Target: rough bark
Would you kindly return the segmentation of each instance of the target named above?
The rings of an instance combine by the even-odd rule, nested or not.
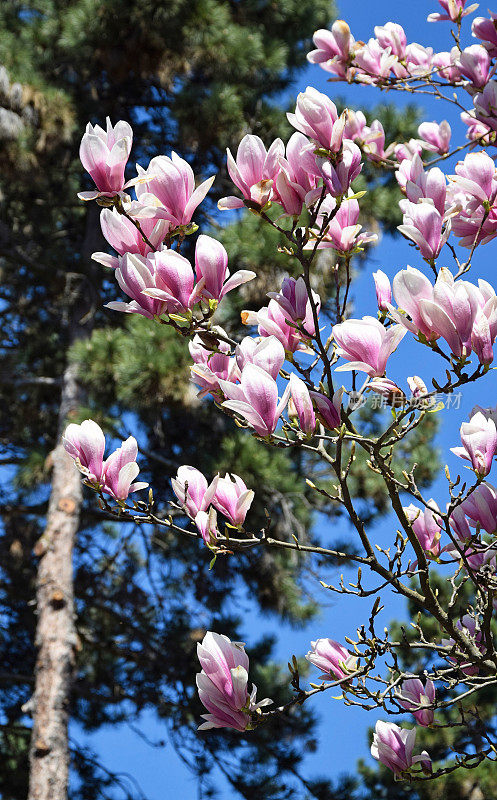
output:
[[[37,578],[37,621],[36,644],[38,650],[35,674],[35,691],[33,697],[33,727],[30,754],[30,777],[29,800],[66,800],[69,768],[68,732],[69,704],[77,641],[74,613],[72,552],[78,528],[82,491],[80,476],[72,460],[65,452],[60,437],[53,454],[52,486],[45,531],[38,545],[37,555],[41,555]],[[59,418],[61,430],[67,418],[78,408],[80,398],[75,365],[69,365],[64,374]]]
[[[73,551],[77,536],[82,498],[81,476],[62,444],[63,430],[85,400],[84,392],[78,383],[77,366],[69,361],[62,379],[57,443],[52,455],[52,478],[51,491],[44,532],[34,551],[40,558],[37,575],[36,601],[37,607],[35,689],[30,703],[33,722],[30,751],[30,771],[28,800],[67,800],[69,773],[69,753],[68,726],[75,659],[78,640],[75,622],[73,579]],[[98,228],[98,206],[88,209],[85,238],[82,249],[82,263],[86,268],[86,274],[82,272],[80,286],[69,313],[72,318],[69,341],[89,337],[93,326],[92,310],[96,301],[92,289],[90,254],[101,244]]]

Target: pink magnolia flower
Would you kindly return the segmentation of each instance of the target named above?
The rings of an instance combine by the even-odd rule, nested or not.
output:
[[[403,391],[391,380],[384,377],[374,377],[367,386],[366,390],[376,393],[385,398],[386,404],[395,407],[399,407],[405,404],[406,400],[406,397]]]
[[[408,200],[401,200],[399,204],[404,216],[403,224],[398,226],[398,230],[407,238],[414,242],[423,257],[430,261],[436,259],[449,236],[451,225],[450,220],[444,224],[444,217],[431,202],[422,202],[414,203]]]
[[[217,353],[207,349],[197,334],[189,344],[189,348],[194,364],[191,368],[192,380],[200,389],[198,396],[200,398],[210,393],[217,401],[222,402],[224,397],[220,388],[220,380],[234,382],[239,379],[240,374],[235,358],[230,356],[230,346],[222,341],[218,342]]]
[[[103,235],[109,244],[121,256],[130,253],[137,254],[145,257],[153,251],[134,224],[115,209],[103,208],[100,215],[100,223]],[[169,221],[161,219],[148,218],[140,220],[140,227],[156,251],[160,247],[171,228]],[[94,260],[108,267],[115,268],[119,267],[119,259],[106,253],[98,252],[91,255]]]
[[[474,97],[473,101],[477,118],[491,129],[497,132],[497,81],[491,79],[484,87],[482,92],[477,93]]]
[[[497,490],[490,484],[485,482],[479,485],[460,506],[465,515],[469,518],[474,526],[479,525],[488,533],[493,535],[497,530]]]
[[[287,353],[292,353],[298,350],[307,350],[305,340],[309,337],[297,330],[294,324],[289,324],[289,318],[275,299],[271,299],[267,307],[263,307],[258,312],[250,311],[242,311],[241,317],[243,324],[250,325],[257,325],[259,334],[264,337],[273,336],[277,338],[282,344]],[[310,337],[313,334],[305,328]],[[312,318],[306,322],[312,321]]]
[[[417,76],[421,77],[429,74],[432,70],[432,62],[434,53],[433,48],[424,46],[418,43],[412,43],[407,46],[406,51],[405,58],[408,74],[412,76]]]
[[[482,412],[478,412],[471,417],[469,422],[462,423],[460,431],[462,447],[451,448],[451,452],[471,463],[472,468],[478,476],[483,477],[489,474],[492,466],[492,461],[497,451],[497,431],[496,426],[492,419],[486,419]]]
[[[491,69],[491,58],[486,48],[481,45],[476,44],[463,49],[455,63],[462,75],[469,79],[469,80],[474,87],[483,87],[487,82],[489,78]]]
[[[193,171],[188,162],[173,152],[170,157],[163,155],[154,157],[146,170],[138,166],[138,177],[136,187],[137,202],[131,204],[128,210],[131,215],[140,219],[149,217],[168,220],[173,228],[188,225],[196,209],[204,199],[212,185],[216,176],[210,177],[195,188],[195,179]]]
[[[129,437],[121,446],[108,457],[104,464],[104,484],[102,488],[103,492],[109,494],[119,501],[123,501],[127,498],[129,494],[148,487],[148,483],[140,482],[133,483],[139,472],[139,468],[136,462],[138,451],[137,443],[135,437]]]
[[[497,327],[494,320],[495,300],[491,297],[487,300],[482,289],[486,292],[486,288],[481,284],[479,289],[467,281],[455,281],[451,273],[445,267],[440,270],[435,286],[418,270],[409,267],[396,274],[393,283],[393,295],[399,307],[409,315],[411,319],[390,309],[391,314],[396,321],[429,341],[434,341],[440,336],[447,342],[455,358],[466,358],[471,352],[471,337],[474,324],[480,309],[484,313],[492,324],[492,334],[497,336]]]
[[[491,131],[490,127],[479,119],[476,119],[476,112],[473,108],[470,112],[462,112],[460,116],[463,123],[467,126],[468,130],[466,136],[466,138],[473,142],[475,142],[470,147],[476,147],[476,140],[481,140],[480,143],[489,144],[489,135]]]
[[[315,327],[311,304],[303,276],[296,279],[289,277],[285,277],[282,282],[281,288],[279,292],[269,292],[268,296],[278,304],[284,313],[287,319],[297,323],[303,323],[305,329],[310,335],[314,335],[315,331]],[[318,316],[320,311],[321,303],[320,297],[316,292],[312,291],[312,297]]]
[[[243,370],[246,364],[250,363],[259,367],[269,374],[275,380],[277,378],[285,360],[285,350],[281,342],[277,337],[271,335],[260,339],[249,337],[245,337],[236,348],[236,361],[239,369]]]
[[[342,150],[337,160],[334,163],[327,159],[318,159],[316,163],[318,171],[328,191],[333,197],[346,196],[352,183],[362,170],[362,158],[361,151],[357,145],[348,140],[344,140]]]
[[[433,55],[432,62],[434,77],[441,78],[450,83],[457,83],[461,78],[459,70],[455,64],[456,59],[459,51],[455,52],[453,51],[442,51]]]
[[[412,756],[416,738],[416,729],[402,729],[394,723],[381,721],[377,721],[370,754],[397,775],[409,772],[413,765],[420,763],[424,772],[429,773],[433,770],[430,756],[424,750],[420,755]]]
[[[457,22],[478,8],[478,3],[474,3],[465,10],[465,7],[467,0],[438,0],[439,5],[442,7],[444,13],[436,12],[429,15],[427,19],[429,22],[442,21],[448,21]]]
[[[362,149],[369,160],[377,162],[387,157],[391,151],[391,147],[385,148],[385,133],[382,125],[379,120],[374,120],[370,127],[365,127],[363,131],[362,140]]]
[[[357,370],[366,372],[370,377],[380,376],[384,374],[388,358],[396,349],[405,333],[401,325],[394,325],[387,329],[375,318],[367,316],[360,319],[351,319],[333,326],[333,336],[338,346],[336,353],[346,359],[348,363],[342,365],[335,370],[337,371]]]
[[[83,166],[90,175],[96,186],[96,190],[78,193],[78,197],[83,200],[91,200],[100,197],[113,197],[119,194],[126,188],[133,185],[133,181],[125,183],[124,178],[124,173],[131,149],[133,136],[132,127],[126,122],[121,120],[113,127],[108,116],[105,130],[98,125],[92,126],[89,122],[81,142],[79,154]]]
[[[327,196],[321,205],[319,214],[316,221],[316,226],[312,231],[313,235],[321,239],[316,249],[323,249],[332,248],[343,254],[349,253],[361,248],[364,244],[378,240],[377,235],[365,231],[361,233],[362,227],[358,222],[360,213],[359,204],[355,199],[343,199],[336,213],[336,202],[333,197]],[[312,250],[315,246],[315,240],[311,239],[304,247],[305,250]]]
[[[426,508],[422,510],[412,504],[407,507],[402,508],[416,536],[427,556],[433,558],[437,558],[440,554],[441,524],[440,511],[434,500],[429,501],[431,508]]]
[[[392,299],[391,285],[388,276],[383,271],[379,270],[372,275],[375,283],[375,287],[378,307],[381,311],[386,311],[391,303]]]
[[[345,111],[339,118],[335,104],[326,96],[312,87],[307,87],[306,92],[298,94],[295,113],[288,113],[287,117],[291,125],[314,141],[323,148],[332,152],[338,152],[342,145],[344,128],[346,121],[346,115]]]
[[[239,270],[230,277],[228,266],[228,255],[223,245],[212,237],[202,234],[197,239],[195,251],[195,264],[196,276],[198,284],[202,284],[202,288],[198,290],[202,297],[219,301],[229,292],[242,284],[252,280],[256,277],[256,273],[248,270]]]
[[[255,495],[253,491],[248,489],[243,480],[238,476],[234,474],[230,476],[227,472],[225,478],[219,478],[217,482],[216,491],[212,501],[217,510],[221,513],[236,527],[243,525],[247,513],[253,501]]]
[[[166,313],[183,313],[192,308],[199,299],[194,289],[194,275],[192,266],[188,260],[175,251],[169,250],[151,254],[147,258],[134,254],[126,254],[120,259],[119,266],[115,272],[116,280],[123,291],[133,300],[130,304],[119,301],[108,303],[105,307],[127,313],[137,313],[151,319]]]
[[[424,686],[420,679],[416,678],[403,680],[400,690],[396,690],[396,698],[400,705],[406,710],[412,712],[418,724],[424,727],[431,725],[434,719],[434,714],[433,705],[435,701],[435,686],[431,680],[427,678]]]
[[[228,148],[227,153],[227,161],[228,171],[233,182],[241,192],[243,200],[234,196],[225,197],[218,201],[218,209],[223,210],[242,208],[248,203],[260,208],[265,206],[272,197],[274,182],[280,170],[279,160],[284,154],[284,145],[281,139],[276,139],[267,152],[262,140],[257,136],[248,134],[243,137],[238,147],[236,161]]]
[[[307,58],[310,63],[317,64],[326,71],[337,75],[342,78],[347,77],[348,72],[348,68],[347,64],[355,43],[348,24],[342,20],[337,20],[332,25],[331,32],[325,29],[320,29],[314,33],[313,39],[316,49],[307,54]]]
[[[311,399],[313,403],[316,416],[324,426],[330,430],[336,429],[341,423],[341,406],[343,391],[343,386],[335,392],[332,399],[321,393],[312,391],[309,392]]]
[[[316,427],[316,418],[309,390],[304,382],[293,373],[290,376],[290,391],[291,403],[293,403],[293,408],[297,417],[300,429],[305,435],[311,435],[314,431]],[[289,416],[290,414],[290,405],[289,407]]]
[[[455,168],[456,174],[449,176],[456,186],[460,187],[465,193],[478,202],[471,206],[471,212],[481,203],[493,204],[497,196],[497,171],[494,160],[486,153],[482,151],[477,153],[470,153],[466,155],[463,161],[459,161]]]
[[[471,346],[481,364],[489,367],[493,360],[493,341],[491,327],[488,319],[483,311],[478,311],[471,332]]]
[[[197,469],[187,465],[183,465],[178,468],[176,478],[171,479],[171,484],[175,495],[182,506],[191,518],[195,519],[199,511],[206,511],[213,500],[216,490],[219,478],[217,475],[209,485],[204,475]]]
[[[484,46],[488,49],[490,54],[493,56],[497,55],[497,26],[496,28],[497,13],[493,12],[490,12],[490,19],[482,17],[475,18],[472,24],[472,35],[483,42]]]
[[[133,483],[139,472],[139,468],[136,462],[138,449],[135,437],[130,437],[104,461],[105,439],[103,432],[98,424],[91,420],[86,420],[80,425],[73,424],[68,425],[63,437],[64,448],[75,461],[76,465],[90,484],[119,501],[124,501],[129,494],[147,487],[148,483],[139,482]]]
[[[450,148],[451,132],[451,127],[447,121],[443,120],[440,124],[435,121],[422,123],[418,128],[418,134],[423,141],[423,148],[427,149],[442,155],[448,153]]]
[[[211,548],[215,546],[219,534],[217,520],[217,514],[215,508],[211,506],[208,511],[204,510],[199,510],[194,519],[195,524],[205,544]]]
[[[348,108],[348,114],[344,132],[344,139],[353,140],[362,140],[363,138],[364,132],[367,127],[367,121],[363,111],[354,111]]]
[[[472,538],[472,533],[464,510],[461,504],[454,509],[449,518],[449,523],[456,537],[462,545],[466,543]]]
[[[75,461],[76,465],[89,482],[100,485],[103,479],[103,459],[105,448],[105,436],[99,425],[92,420],[84,420],[80,425],[72,423],[67,426],[63,438],[64,448]]]
[[[349,654],[346,648],[336,641],[328,638],[322,638],[315,641],[311,641],[311,650],[306,654],[305,658],[322,672],[321,678],[329,681],[330,678],[340,680],[346,677],[357,669],[357,659]]]
[[[220,382],[221,389],[229,399],[223,403],[223,407],[234,412],[243,418],[254,430],[260,437],[268,437],[274,432],[281,414],[287,403],[290,390],[289,383],[280,401],[278,403],[278,388],[275,380],[266,372],[258,366],[248,363],[243,367],[240,384],[234,384],[224,381]]]
[[[390,48],[391,53],[401,59],[405,56],[407,41],[405,32],[401,25],[393,22],[388,22],[382,26],[376,26],[374,29],[375,36],[382,48],[385,49]]]
[[[316,194],[319,172],[316,166],[316,158],[313,152],[313,145],[309,142],[308,138],[299,132],[295,132],[291,137],[286,147],[286,158],[280,157],[279,162],[280,170],[276,177],[275,184],[274,200],[282,205],[286,214],[297,217],[301,214],[304,205],[310,205],[319,198],[321,190]]]
[[[383,82],[388,77],[398,60],[397,56],[392,52],[390,47],[384,48],[381,45],[376,39],[370,38],[367,44],[357,48],[354,55],[354,62],[360,69],[357,79],[362,82],[376,85]]]
[[[231,642],[229,637],[208,631],[202,642],[197,645],[197,653],[202,669],[196,679],[200,700],[209,713],[201,715],[206,721],[198,727],[200,731],[215,728],[232,728],[243,732],[250,726],[251,716],[257,709],[273,702],[268,699],[256,703],[256,686],[249,695],[247,687],[248,679],[249,660],[245,652],[243,643]]]

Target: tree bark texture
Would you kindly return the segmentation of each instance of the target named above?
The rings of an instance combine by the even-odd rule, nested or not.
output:
[[[78,640],[75,621],[73,578],[73,552],[79,525],[80,510],[83,498],[81,476],[62,444],[62,434],[84,400],[86,395],[78,382],[77,365],[68,361],[63,377],[59,410],[57,443],[52,455],[52,483],[45,530],[35,549],[35,554],[40,556],[37,577],[36,600],[37,608],[35,688],[31,703],[33,722],[30,751],[30,771],[28,800],[67,800],[70,760],[68,734],[71,695]],[[91,253],[99,248],[101,241],[98,223],[99,209],[95,204],[87,211],[86,232],[81,254],[83,267],[80,284],[68,310],[71,320],[69,340],[73,341],[90,336],[93,325],[93,308],[100,303],[93,290]]]
[[[79,514],[82,498],[82,488],[80,476],[72,460],[65,451],[59,434],[58,442],[53,454],[52,486],[45,531],[38,545],[38,552],[41,556],[37,576],[37,618],[36,646],[38,650],[35,672],[35,689],[33,697],[33,725],[30,752],[30,780],[28,800],[67,800],[69,765],[68,726],[70,697],[77,641],[74,607],[72,554],[79,523]],[[80,391],[78,386],[75,365],[68,365],[64,374],[59,418],[61,433],[67,419],[78,408]]]

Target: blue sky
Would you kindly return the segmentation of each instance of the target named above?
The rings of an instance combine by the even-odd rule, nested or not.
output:
[[[178,792],[183,800],[194,800],[197,796],[195,781],[168,742],[163,748],[153,749],[128,728],[113,726],[87,738],[74,729],[73,734],[78,741],[87,741],[93,746],[109,769],[130,773],[138,781],[149,800],[162,800]],[[327,695],[320,695],[313,701],[321,717],[319,749],[306,759],[307,775],[329,775],[336,778],[342,771],[353,771],[358,758],[370,758],[366,730],[375,723],[376,717],[361,710],[345,708]],[[276,632],[278,636],[277,656],[286,662],[292,653],[301,655],[308,651],[310,639],[328,636],[340,640],[346,635],[352,635],[369,610],[368,601],[332,596],[316,583],[316,592],[323,604],[323,614],[306,628],[296,632],[283,625],[276,626],[267,620],[248,613],[244,636],[248,646],[264,632]],[[342,0],[338,7],[339,16],[347,20],[356,39],[366,40],[373,35],[373,26],[391,20],[403,25],[408,39],[442,50],[450,50],[451,42],[448,23],[428,24],[425,16],[439,7],[435,1],[418,0],[414,3],[400,3],[396,0],[378,0],[368,3],[355,0]],[[401,238],[384,237],[372,252],[368,265],[354,285],[353,298],[355,308],[354,315],[376,314],[372,272],[380,268],[391,277],[408,264],[422,269],[426,266],[417,252]],[[449,453],[449,448],[459,444],[458,428],[473,406],[485,397],[484,405],[495,405],[497,401],[496,373],[491,371],[485,379],[465,390],[460,409],[440,411],[441,427],[438,444],[454,475],[461,470],[461,461]],[[411,98],[395,92],[386,96],[369,87],[354,87],[326,82],[326,74],[317,67],[309,67],[295,84],[295,95],[309,84],[328,94],[343,97],[353,106],[368,108],[383,100],[404,104]],[[443,366],[408,335],[389,363],[389,376],[405,387],[405,376],[417,373],[427,381],[433,364],[434,374],[443,375]],[[425,120],[448,119],[452,126],[454,142],[459,143],[465,135],[465,128],[448,104],[432,101],[424,103]],[[495,285],[495,246],[491,244],[477,252],[469,279],[485,278]],[[385,593],[382,597],[385,607],[384,622],[403,614],[402,600]],[[166,736],[165,728],[148,716],[143,718],[141,728],[151,740],[159,740]],[[377,524],[372,535],[381,543],[388,541],[396,527],[393,519],[387,517]],[[441,506],[447,501],[445,479],[439,479],[430,492]],[[224,800],[233,796],[219,776],[220,797]],[[441,263],[452,268],[450,253],[446,248]],[[321,527],[320,532],[324,541],[333,539],[326,527]],[[466,23],[467,45],[475,41],[469,38],[470,24]],[[197,664],[185,666],[197,671]],[[486,3],[479,12],[486,13]]]

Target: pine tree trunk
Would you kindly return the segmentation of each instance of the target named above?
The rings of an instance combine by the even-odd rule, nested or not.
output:
[[[67,423],[83,403],[84,393],[77,379],[77,366],[69,362],[63,376],[59,411],[57,444],[52,454],[52,483],[45,530],[35,550],[40,559],[38,568],[36,598],[37,608],[35,688],[31,704],[33,721],[30,751],[30,768],[28,800],[68,800],[69,758],[68,726],[77,641],[75,619],[73,577],[73,551],[78,530],[82,496],[81,476],[62,444],[62,436]],[[93,292],[92,272],[96,267],[90,260],[92,252],[102,247],[98,223],[99,209],[94,203],[87,211],[86,230],[81,255],[82,271],[79,290],[72,299],[72,308],[67,310],[71,320],[69,342],[90,336],[93,325],[92,308],[100,302]]]
[[[45,531],[39,545],[38,553],[42,552],[37,575],[37,618],[36,646],[38,650],[35,672],[35,689],[33,699],[33,726],[30,753],[30,780],[28,800],[67,800],[69,761],[68,730],[69,708],[77,639],[74,610],[72,553],[78,528],[82,491],[80,475],[61,444],[61,433],[66,420],[78,407],[80,391],[77,382],[76,367],[70,364],[64,373],[59,420],[59,439],[53,454],[52,486]]]

